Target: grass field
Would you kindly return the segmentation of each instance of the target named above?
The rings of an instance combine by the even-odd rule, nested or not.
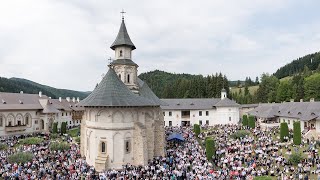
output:
[[[241,89],[243,95],[244,93],[245,88],[244,87],[240,88],[236,87],[231,87],[231,92],[233,93],[237,92],[238,94],[240,89]],[[256,86],[252,86],[248,87],[250,94],[254,94],[257,90],[259,86],[258,85]]]
[[[68,134],[72,137],[77,137],[79,132],[79,127],[75,128],[72,129],[67,131],[67,135]]]

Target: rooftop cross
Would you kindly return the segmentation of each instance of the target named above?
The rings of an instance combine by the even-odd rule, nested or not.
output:
[[[111,57],[110,56],[108,60],[109,62],[110,65],[112,61]]]
[[[124,21],[124,14],[126,13],[122,8],[122,11],[120,13],[122,14],[122,18]]]

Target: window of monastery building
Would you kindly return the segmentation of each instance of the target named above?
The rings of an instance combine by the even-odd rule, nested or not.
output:
[[[106,152],[106,146],[105,142],[101,142],[101,152],[104,153]]]
[[[125,140],[125,151],[126,153],[130,153],[131,151],[131,144],[130,140]]]
[[[119,56],[120,57],[124,56],[123,55],[122,49],[121,51],[120,49]]]
[[[35,120],[35,124],[38,124],[38,120]]]
[[[25,118],[25,124],[28,125],[29,125],[29,118],[28,114]]]
[[[202,116],[202,111],[199,111],[199,116]]]
[[[170,110],[169,115],[170,116],[172,116],[172,112]]]
[[[231,117],[229,117],[229,121],[231,121]]]
[[[169,126],[172,126],[172,121],[169,121]]]
[[[163,112],[163,116],[165,116],[165,112]]]
[[[288,124],[290,124],[290,120],[288,120]]]
[[[202,125],[202,120],[199,120],[199,125]]]
[[[121,79],[121,74],[117,75],[119,76],[119,79]]]
[[[64,116],[64,113],[62,113],[62,116]]]
[[[209,111],[206,111],[206,116],[209,116]]]
[[[206,120],[206,125],[209,125],[209,120]]]
[[[128,74],[127,77],[127,83],[130,83],[130,74]]]
[[[0,127],[4,126],[3,125],[3,117],[4,116],[0,115]]]

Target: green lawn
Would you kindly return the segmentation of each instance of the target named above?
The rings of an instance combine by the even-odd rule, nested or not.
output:
[[[72,137],[77,137],[80,130],[78,126],[77,128],[72,129],[67,131],[67,134],[71,136]]]
[[[232,87],[231,90],[232,93],[236,93],[235,92],[239,93],[240,88],[241,90],[243,95],[244,93],[245,88],[243,87],[241,88],[236,87]],[[259,88],[258,84],[257,86],[249,86],[248,89],[250,93],[250,94],[254,94],[257,90]]]

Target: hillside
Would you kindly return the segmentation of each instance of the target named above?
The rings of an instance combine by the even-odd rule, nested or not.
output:
[[[18,78],[9,78],[11,79],[0,77],[0,92],[9,92],[18,93],[22,90],[24,93],[37,94],[40,90],[44,94],[50,97],[55,98],[64,97],[62,98],[69,97],[80,97],[78,98],[83,99],[89,94],[85,92],[62,89],[59,89],[44,85],[39,84],[29,80]]]
[[[140,74],[139,78],[146,82],[158,97],[163,98],[205,98],[220,97],[220,93],[223,86],[229,92],[229,86],[227,78],[221,74],[210,75],[205,77],[201,75],[181,74],[168,73],[163,71],[156,70],[149,72]]]
[[[274,76],[275,76],[279,79],[289,76],[296,75],[294,74],[302,73],[305,69],[305,67],[312,71],[317,70],[315,69],[320,68],[319,66],[320,62],[320,52],[316,52],[316,53],[305,55],[307,56],[304,56],[292,61],[292,62],[287,64],[284,66],[279,68],[274,74]]]

